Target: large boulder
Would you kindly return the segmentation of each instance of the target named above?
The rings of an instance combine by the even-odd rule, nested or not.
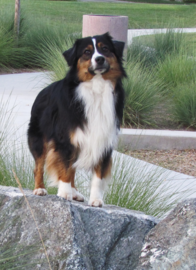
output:
[[[163,220],[154,228],[149,232],[145,239],[145,241],[140,258],[140,261],[137,270],[147,270],[151,269],[156,270],[195,270],[196,268],[196,199],[189,199],[177,205],[177,207]]]
[[[6,269],[6,263],[11,262],[13,267],[19,267],[16,269],[50,269],[45,251],[46,248],[52,270],[60,269],[81,270],[128,270],[135,269],[138,263],[139,257],[145,236],[157,223],[156,219],[143,213],[108,205],[102,208],[95,208],[89,207],[86,203],[70,202],[53,195],[41,197],[32,195],[31,191],[25,191],[26,199],[17,188],[0,186],[0,269]],[[44,243],[44,247],[41,243],[40,234]],[[3,253],[3,261],[1,255]]]

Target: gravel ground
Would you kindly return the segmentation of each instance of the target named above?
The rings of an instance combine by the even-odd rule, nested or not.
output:
[[[191,149],[185,150],[179,150],[173,149],[175,150],[154,150],[156,151],[148,150],[126,151],[125,154],[129,155],[133,157],[165,168],[178,172],[196,177],[196,150],[189,150]]]

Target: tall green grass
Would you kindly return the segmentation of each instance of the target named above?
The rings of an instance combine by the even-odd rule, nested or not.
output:
[[[131,45],[128,50],[128,59],[131,59],[141,63],[144,68],[151,68],[155,67],[160,61],[162,63],[168,55],[177,55],[180,51],[182,48],[183,44],[184,34],[181,32],[176,32],[170,28],[168,28],[166,32],[167,33],[156,34],[156,31],[154,35],[150,36],[144,36],[133,39],[133,41]]]
[[[195,49],[188,47],[188,37],[184,34],[180,32],[174,32],[171,28],[164,34],[156,34],[151,37],[149,36],[138,38],[133,43],[129,49],[128,54],[128,58],[140,65],[139,71],[137,73],[139,78],[141,73],[146,79],[146,74],[150,71],[153,76],[153,82],[159,82],[162,86],[161,88],[157,86],[157,91],[162,90],[159,93],[162,99],[160,104],[164,104],[164,110],[162,110],[163,106],[159,106],[152,113],[156,119],[160,119],[159,115],[165,114],[166,113],[173,122],[173,126],[181,125],[187,127],[191,126],[195,128],[194,119],[195,112],[194,101],[194,89],[196,89],[195,79],[196,73]],[[141,79],[141,84],[145,87],[146,80],[142,83]],[[126,103],[125,108],[125,118],[127,114]],[[130,74],[130,78],[134,73],[131,69]],[[131,92],[131,86],[128,86],[129,91]],[[133,115],[130,110],[128,115]],[[150,83],[153,89],[153,83]],[[161,123],[157,125],[161,126]]]
[[[125,92],[125,105],[123,119],[123,126],[140,126],[153,125],[153,114],[154,110],[157,106],[162,100],[161,94],[162,88],[161,82],[157,79],[155,79],[155,75],[151,70],[151,72],[143,70],[140,63],[129,61],[126,65],[126,71],[129,77],[123,81]]]
[[[184,52],[182,50],[180,53],[172,55],[168,55],[165,60],[164,62],[159,62],[157,76],[163,81],[167,84],[170,89],[175,87],[179,85],[180,84],[187,83],[192,81],[195,80],[196,74],[196,64],[195,57],[191,57]]]
[[[16,68],[20,68],[26,65],[26,57],[29,53],[29,49],[25,46],[21,44],[21,43],[23,36],[23,25],[22,16],[21,18],[20,29],[21,27],[20,38],[20,42],[17,42],[16,35],[15,37],[13,19],[14,14],[0,12],[0,68],[7,69],[10,67]]]
[[[182,85],[179,85],[174,89],[173,94],[173,105],[172,109],[174,120],[177,122],[182,126],[182,125],[188,128],[191,127],[196,128],[196,81],[188,82],[185,81]]]

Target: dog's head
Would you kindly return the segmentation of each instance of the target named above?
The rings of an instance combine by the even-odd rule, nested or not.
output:
[[[78,77],[80,81],[86,81],[90,80],[97,74],[102,74],[103,78],[113,80],[111,79],[119,78],[125,76],[124,68],[123,70],[122,65],[122,59],[124,46],[124,42],[117,41],[113,41],[111,37],[108,33],[104,33],[106,34],[92,37],[88,37],[76,40],[74,46],[70,49],[64,52],[63,54],[69,66],[77,69]]]

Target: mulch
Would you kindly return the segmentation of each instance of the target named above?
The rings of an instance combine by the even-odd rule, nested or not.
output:
[[[168,169],[181,173],[196,177],[196,150],[194,149],[180,150],[172,149],[174,150],[154,150],[156,151],[148,150],[140,150],[128,151],[124,153],[128,155],[129,155],[133,157],[165,168]]]

